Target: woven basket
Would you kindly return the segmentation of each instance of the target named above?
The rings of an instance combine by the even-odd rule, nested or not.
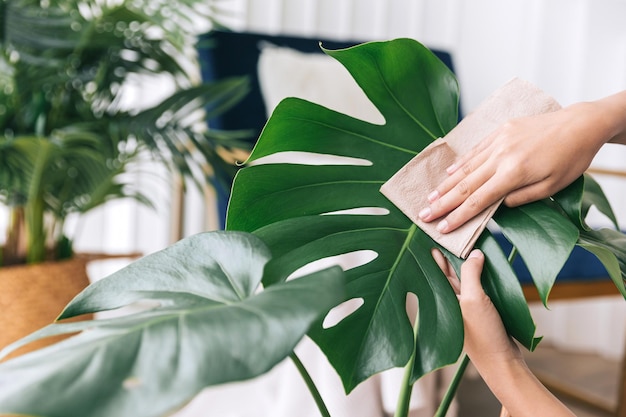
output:
[[[66,305],[82,290],[89,284],[86,266],[90,258],[77,256],[69,260],[39,263],[41,264],[9,266],[0,268],[0,349],[5,346],[53,322],[58,316]],[[21,348],[13,353],[9,357],[16,356],[61,340],[65,336],[57,336],[38,341]],[[77,319],[91,318],[83,316]]]

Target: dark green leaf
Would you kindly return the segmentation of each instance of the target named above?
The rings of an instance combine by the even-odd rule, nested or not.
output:
[[[592,176],[585,174],[584,177],[584,191],[582,205],[582,217],[585,219],[592,205],[594,206],[612,222],[616,229],[619,229],[619,225],[616,217],[607,198],[602,189]]]
[[[581,230],[590,230],[590,227],[584,222],[591,207],[594,206],[602,213],[619,229],[618,223],[609,202],[599,184],[588,174],[584,174],[573,183],[561,191],[555,194],[553,199],[562,209],[574,224]]]
[[[618,231],[604,228],[600,230],[589,230],[581,231],[579,246],[595,254],[605,267],[609,275],[622,295],[626,298],[626,290],[625,286],[626,272],[626,235]]]
[[[455,361],[462,348],[462,323],[456,299],[430,255],[430,249],[436,245],[379,192],[380,186],[427,145],[453,128],[457,121],[458,87],[453,74],[427,49],[413,40],[399,39],[394,41],[369,43],[343,50],[326,52],[343,64],[386,120],[384,125],[367,123],[299,99],[286,99],[278,105],[263,131],[249,161],[257,161],[264,156],[292,151],[360,159],[356,166],[352,160],[312,166],[289,162],[253,165],[240,171],[235,180],[227,221],[228,229],[256,232],[270,247],[275,257],[268,265],[270,284],[280,281],[305,264],[332,256],[366,250],[377,253],[377,258],[348,272],[348,299],[363,299],[363,305],[335,327],[328,329],[317,328],[310,334],[322,348],[341,377],[347,392],[371,375],[388,368],[405,365],[414,351],[417,357],[413,379]],[[520,291],[503,293],[507,301],[501,303],[507,328],[517,327],[514,334],[530,348],[533,342],[534,328],[527,308],[521,319],[517,306],[526,304]],[[405,310],[407,293],[415,293],[419,301],[419,332],[416,344]],[[383,208],[383,213],[352,214],[344,209]],[[488,258],[502,256],[499,248],[488,246],[484,249]]]
[[[501,228],[504,235],[520,253],[528,268],[543,303],[547,306],[548,295],[559,273],[568,259],[578,239],[578,229],[569,219],[557,211],[549,208],[544,202],[540,201],[513,208],[501,207],[493,218]]]
[[[477,242],[477,246],[486,254],[490,254],[486,258],[481,281],[486,292],[500,314],[508,332],[530,350],[534,349],[541,339],[534,337],[535,325],[533,321],[520,284],[508,258],[504,253],[496,240],[489,231],[484,231]],[[448,259],[453,265],[458,276],[460,276],[461,265],[463,261],[444,250]]]

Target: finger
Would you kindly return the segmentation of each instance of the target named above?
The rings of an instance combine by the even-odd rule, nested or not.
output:
[[[546,198],[553,194],[555,192],[561,189],[560,185],[555,185],[544,179],[544,180],[522,187],[508,194],[503,202],[509,207],[516,207],[528,203]]]
[[[460,282],[452,266],[441,252],[440,250],[436,249],[432,249],[431,253],[435,261],[446,277],[452,288],[457,295],[460,293]]]
[[[512,187],[516,187],[518,183],[504,180],[508,176],[505,174],[499,175],[492,177],[470,195],[457,207],[448,214],[445,218],[441,220],[437,226],[437,230],[442,233],[448,233],[455,230],[476,216],[495,203],[506,197]]]
[[[447,200],[442,198],[441,202],[435,202],[430,206],[433,219],[441,212],[448,213],[437,225],[437,230],[441,233],[448,233],[455,230],[504,197],[509,190],[510,184],[504,183],[495,177],[491,177],[468,195],[463,195],[459,194],[457,198],[463,200],[459,203],[450,204]],[[451,195],[451,199],[456,197]]]
[[[493,141],[496,136],[495,131],[482,140],[469,151],[457,159],[457,161],[449,167],[446,170],[448,174],[452,174],[456,172],[460,168],[466,165],[469,161],[480,157],[480,155],[485,154],[485,150],[489,148],[493,142]]]
[[[429,206],[419,212],[419,216],[422,221],[429,222],[435,220],[447,214],[458,207],[479,188],[492,177],[494,171],[487,163],[463,178],[464,173],[459,171],[454,179],[457,183],[453,188],[430,203]]]
[[[466,155],[452,165],[446,169],[450,175],[429,194],[428,198],[430,202],[433,202],[451,191],[462,181],[468,176],[484,165],[488,161],[490,153],[486,152],[479,152],[470,156]]]
[[[448,281],[456,295],[459,296],[461,291],[461,287],[460,280],[455,276],[448,276]]]
[[[475,249],[470,254],[465,262],[461,265],[461,296],[466,299],[481,298],[485,295],[481,282],[481,275],[484,263],[484,254],[479,250]]]
[[[447,276],[449,275],[449,265],[445,257],[441,252],[439,249],[435,248],[431,250],[431,254],[433,257],[435,261],[444,274]]]

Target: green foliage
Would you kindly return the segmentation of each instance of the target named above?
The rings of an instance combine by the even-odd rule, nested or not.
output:
[[[63,235],[63,222],[71,212],[83,213],[111,199],[129,197],[148,203],[148,198],[137,191],[124,173],[131,172],[138,156],[148,151],[153,159],[187,179],[200,184],[215,180],[229,185],[236,170],[228,154],[233,149],[246,148],[242,132],[221,133],[207,130],[206,114],[216,114],[232,105],[248,91],[247,79],[230,79],[210,85],[197,85],[195,54],[196,33],[193,28],[203,21],[206,27],[213,18],[214,5],[196,0],[158,1],[40,0],[2,0],[0,4],[0,157],[4,169],[0,173],[0,202],[25,212],[28,234],[28,261],[37,262],[49,256],[56,257],[56,246],[67,238]],[[138,109],[124,107],[124,95],[132,84],[150,78],[173,91],[159,103]],[[6,248],[21,261],[21,256],[12,248]]]
[[[376,259],[346,272],[348,282],[347,299],[363,299],[363,305],[330,330],[317,326],[310,333],[340,375],[347,392],[373,374],[389,368],[403,366],[414,356],[413,381],[428,372],[456,361],[462,348],[462,322],[456,298],[429,253],[437,245],[379,193],[380,186],[427,145],[453,128],[457,118],[458,88],[454,76],[429,50],[413,40],[399,39],[394,41],[369,43],[343,50],[325,52],[343,64],[386,121],[381,125],[371,124],[296,98],[289,98],[280,103],[269,120],[249,160],[257,163],[242,170],[236,175],[227,221],[227,229],[253,232],[268,244],[274,256],[268,267],[272,281],[265,281],[266,286],[275,284],[306,264],[323,258],[365,250],[376,251]],[[613,254],[606,245],[616,246],[623,237],[595,234],[582,228],[582,222],[571,221],[565,213],[581,212],[582,191],[568,201],[543,201],[517,208],[499,210],[494,219],[528,265],[544,303],[558,273],[577,243],[590,250],[590,235],[597,236],[593,252],[603,251],[600,258],[613,272],[614,279],[623,292],[623,260],[616,269],[617,258],[626,259],[622,250]],[[486,290],[499,311],[510,334],[531,350],[536,345],[535,328],[517,278],[501,248],[487,230],[477,244],[488,257],[483,279]],[[356,165],[345,161],[335,165],[304,165],[287,162],[262,164],[262,157],[290,151],[355,158],[367,162]],[[418,331],[415,342],[405,308],[407,293],[414,293],[419,300]],[[357,213],[345,211],[364,208],[382,208],[385,214]],[[457,269],[462,261],[447,253]],[[595,204],[606,201],[603,195],[597,194]],[[581,186],[582,180],[569,188]],[[611,243],[598,243],[609,238]]]
[[[380,186],[411,158],[438,136],[442,136],[455,125],[458,94],[455,77],[425,48],[413,40],[401,39],[388,42],[370,43],[339,51],[327,51],[344,65],[385,118],[385,125],[373,125],[298,99],[283,100],[269,120],[249,161],[288,151],[356,158],[363,164],[315,165],[280,163],[250,165],[237,173],[229,209],[228,228],[243,230],[200,234],[141,260],[82,292],[65,310],[60,319],[152,301],[158,306],[116,319],[51,325],[8,348],[4,353],[40,337],[85,330],[77,336],[47,348],[0,364],[0,411],[47,416],[159,416],[175,410],[205,386],[261,375],[286,356],[307,331],[328,357],[348,391],[373,374],[389,368],[406,365],[411,374],[405,390],[420,376],[457,360],[463,343],[463,326],[456,297],[429,253],[437,245],[379,193]],[[576,244],[598,255],[625,298],[626,237],[614,229],[592,230],[584,222],[592,204],[614,221],[615,217],[599,186],[586,175],[552,198],[513,209],[503,208],[493,217],[515,248],[508,258],[490,232],[484,231],[477,244],[487,256],[482,282],[501,315],[509,333],[531,350],[538,342],[529,309],[509,260],[518,252],[527,265],[545,303],[556,276]],[[336,266],[287,282],[294,271],[317,260],[360,251],[376,252],[375,258],[343,273]],[[362,299],[362,305],[338,323],[327,327],[321,319],[329,309],[351,299]],[[413,330],[405,306],[412,293],[418,297],[417,333]],[[463,261],[446,253],[457,270]],[[346,210],[368,208],[357,213]]]
[[[86,330],[77,336],[47,348],[0,364],[0,413],[13,413],[43,416],[85,417],[90,416],[161,416],[178,409],[206,386],[251,378],[264,373],[289,355],[314,321],[341,300],[343,291],[342,270],[334,267],[258,292],[265,265],[270,258],[269,250],[258,238],[244,233],[214,232],[192,236],[164,250],[141,259],[107,278],[92,285],[68,305],[60,318],[66,318],[90,312],[108,310],[148,301],[159,306],[122,317],[75,323],[61,323],[48,326],[7,350],[41,337]]]

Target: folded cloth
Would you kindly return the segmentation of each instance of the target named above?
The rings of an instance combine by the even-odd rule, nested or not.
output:
[[[458,257],[466,258],[471,251],[476,241],[503,200],[498,201],[454,231],[446,234],[441,234],[436,228],[437,222],[425,223],[419,218],[418,213],[429,205],[427,197],[447,176],[446,170],[457,158],[470,150],[503,123],[511,119],[545,113],[557,110],[561,107],[553,98],[529,82],[515,77],[493,93],[443,138],[437,139],[404,166],[381,187],[380,191],[410,219],[439,244]]]

